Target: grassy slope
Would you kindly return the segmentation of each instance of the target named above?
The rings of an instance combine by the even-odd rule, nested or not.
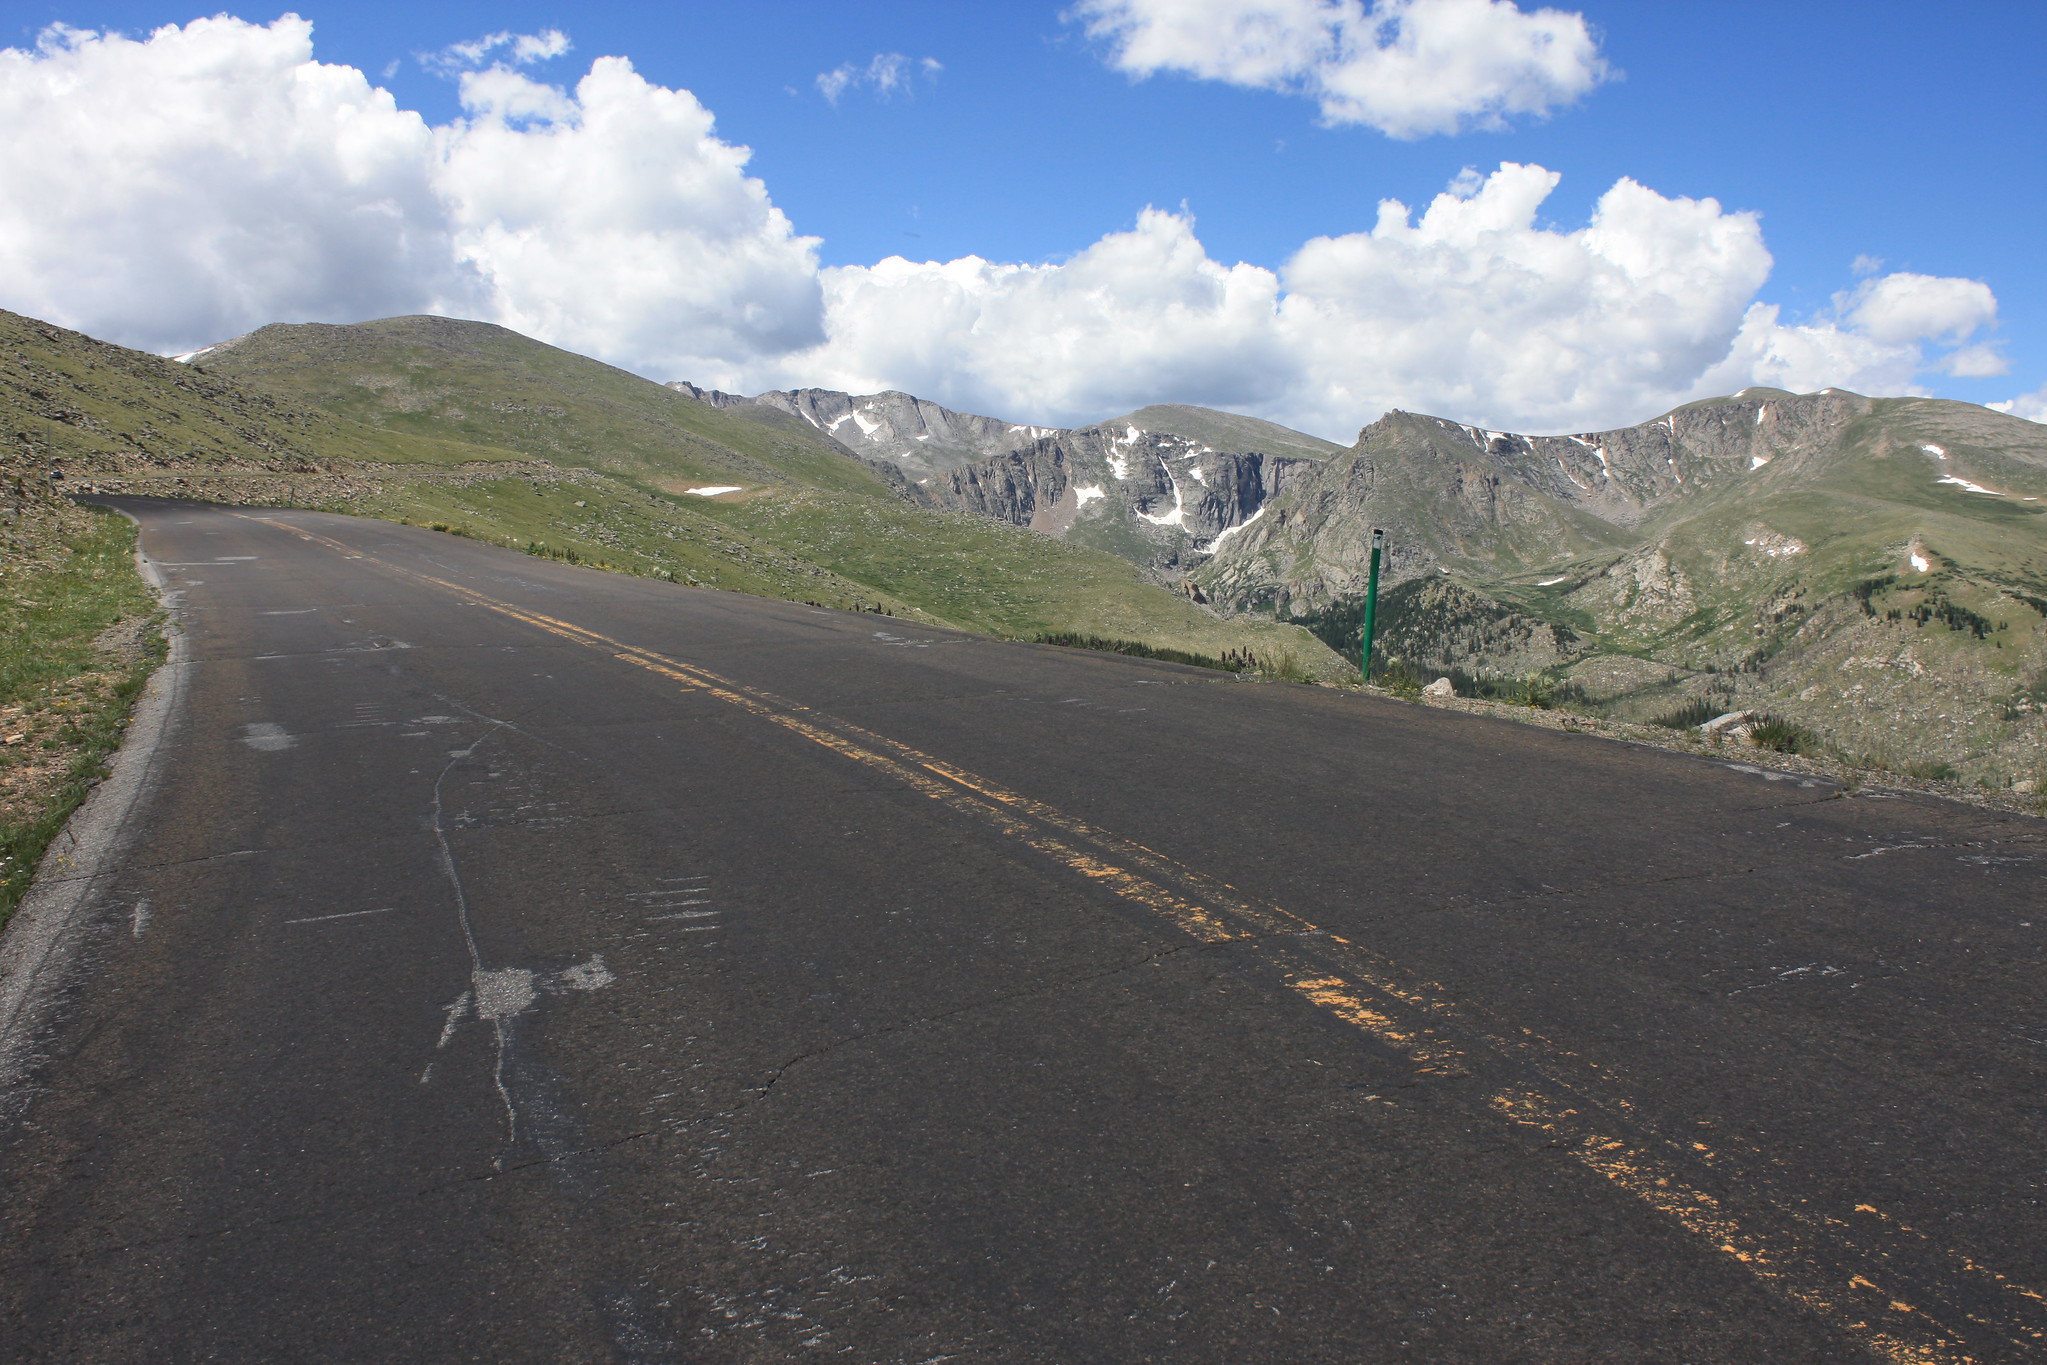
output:
[[[880,609],[902,616],[938,620],[908,601],[865,583],[855,581],[694,508],[617,480],[606,478],[584,483],[540,485],[517,479],[493,480],[462,488],[410,485],[392,486],[373,498],[332,508],[453,530],[473,538],[646,577],[670,578],[681,583],[856,610]]]
[[[1727,662],[1757,648],[1751,628],[1757,613],[1794,597],[1812,605],[1846,592],[1857,582],[1894,570],[1912,576],[1906,562],[1908,547],[1917,543],[1962,578],[2047,591],[2047,502],[2024,502],[2021,495],[2047,497],[2047,428],[1958,403],[1882,399],[1830,449],[1676,505],[1644,528],[1644,540],[1658,545],[1694,581],[1699,607],[1693,618],[1669,628],[1617,630],[1616,640],[1636,647],[1692,649],[1700,659]],[[1796,538],[1805,549],[1774,560],[1745,552],[1745,542],[1765,530]],[[1950,473],[2002,487],[2014,496],[1991,497],[1938,481]],[[1921,446],[1940,443],[1950,456],[1939,461]]]
[[[716,409],[639,376],[488,324],[430,317],[405,317],[345,326],[309,324],[268,326],[199,357],[205,367],[390,433],[500,446],[556,463],[594,469],[673,491],[706,483],[795,484],[883,496],[887,487],[880,476],[800,420],[768,409]]]
[[[777,544],[800,548],[806,558],[918,605],[940,619],[992,634],[1021,637],[1057,630],[1077,631],[1214,655],[1243,648],[1274,662],[1289,659],[1314,676],[1341,677],[1343,666],[1304,631],[1277,623],[1221,620],[1186,599],[1145,582],[1124,559],[992,520],[807,492],[786,498],[719,504],[713,511],[723,519]]]
[[[356,424],[295,399],[0,310],[0,417],[10,430],[2,460],[49,464],[125,456],[172,463],[228,461],[264,463],[310,459],[446,464],[513,458],[510,452],[432,436],[422,440]]]
[[[897,499],[883,478],[796,418],[766,410],[715,409],[647,380],[492,326],[432,318],[404,318],[345,327],[306,325],[269,327],[201,357],[209,367],[392,432],[487,442],[533,456],[602,471],[607,481],[549,493],[510,481],[487,489],[393,489],[371,505],[382,514],[462,525],[498,542],[540,541],[595,559],[714,586],[834,605],[881,605],[896,612],[1002,635],[1061,629],[1213,654],[1234,648],[1293,662],[1313,675],[1337,677],[1343,666],[1306,632],[1269,623],[1223,621],[1142,578],[1134,567],[1109,555],[973,518],[928,512]],[[746,496],[713,502],[671,495],[705,482],[741,484]]]

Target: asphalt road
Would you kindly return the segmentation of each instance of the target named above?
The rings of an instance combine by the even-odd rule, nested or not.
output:
[[[2042,822],[1440,711],[584,571],[417,529],[333,516],[131,501],[187,631],[176,706],[104,868],[80,870],[72,949],[52,955],[0,1148],[0,1356],[18,1361],[1957,1362],[2047,1358],[2047,1241],[2041,1221],[2047,842]]]

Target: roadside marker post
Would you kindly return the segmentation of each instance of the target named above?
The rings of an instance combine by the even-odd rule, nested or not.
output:
[[[1384,540],[1384,530],[1374,527],[1372,535],[1367,594],[1362,626],[1360,664],[1361,682],[1369,684],[1371,654],[1375,630],[1376,600]]]

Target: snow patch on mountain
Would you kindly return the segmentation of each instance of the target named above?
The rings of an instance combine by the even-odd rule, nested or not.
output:
[[[1225,528],[1205,547],[1198,547],[1197,552],[1202,554],[1211,556],[1217,553],[1229,537],[1236,534],[1260,519],[1268,508],[1261,506],[1252,515],[1239,524]]]

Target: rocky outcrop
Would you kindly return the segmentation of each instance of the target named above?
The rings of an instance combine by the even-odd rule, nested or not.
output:
[[[1315,460],[1217,451],[1191,439],[1127,425],[1097,426],[1047,436],[1018,451],[953,469],[920,485],[926,501],[939,508],[968,512],[1099,545],[1168,573],[1202,560],[1258,518],[1269,502]]]
[[[750,397],[732,394],[717,390],[700,388],[689,381],[671,381],[665,386],[713,407],[726,408],[752,405],[756,401]]]

